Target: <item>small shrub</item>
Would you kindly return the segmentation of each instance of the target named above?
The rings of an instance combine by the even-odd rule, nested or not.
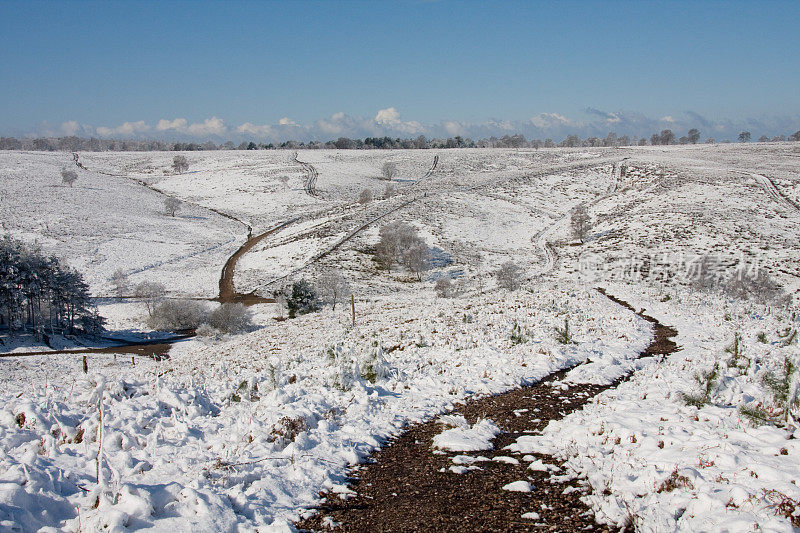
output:
[[[365,205],[373,201],[373,192],[369,189],[365,189],[359,194],[358,201],[360,204]]]
[[[743,355],[740,340],[740,335],[736,332],[733,344],[724,350],[731,355],[727,362],[728,366],[742,372],[747,370],[750,365],[750,360]]]
[[[153,310],[151,317],[148,321],[148,325],[154,329],[165,331],[175,331],[196,329],[205,321],[207,314],[205,306],[200,302],[189,300],[165,300],[157,305]]]
[[[757,336],[757,340],[761,343],[766,344],[768,343],[768,339],[766,333],[762,331],[763,332],[759,332]]]
[[[666,480],[665,479],[656,491],[658,493],[671,492],[679,488],[689,489],[693,489],[694,487],[690,479],[685,476],[678,474],[677,466]]]
[[[384,352],[380,342],[376,342],[373,349],[370,354],[360,367],[360,374],[361,378],[373,384],[387,375],[388,371],[388,366],[384,356]]]
[[[316,292],[309,282],[305,280],[301,280],[293,283],[291,294],[286,297],[289,318],[294,318],[298,315],[305,314],[319,310],[319,305]]]
[[[524,343],[527,340],[524,334],[520,325],[515,321],[512,327],[511,337],[510,338],[512,345],[516,345]]]
[[[681,397],[685,404],[689,406],[693,406],[700,408],[710,403],[713,392],[716,387],[719,376],[719,366],[716,362],[710,370],[697,372],[693,377],[702,390],[698,393],[681,393]]]
[[[564,323],[564,327],[560,328],[556,327],[556,340],[561,344],[569,344],[573,343],[573,342],[569,327],[568,317],[565,317]]]
[[[450,298],[452,294],[453,288],[453,284],[449,278],[439,278],[435,283],[434,288],[436,293],[438,297],[443,298]]]
[[[208,318],[208,325],[223,333],[236,334],[248,331],[253,328],[252,319],[252,313],[246,306],[241,303],[225,303],[212,311]]]

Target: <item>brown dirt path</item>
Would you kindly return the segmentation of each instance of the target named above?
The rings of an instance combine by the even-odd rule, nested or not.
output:
[[[248,238],[246,242],[228,259],[223,267],[219,283],[219,294],[218,299],[221,303],[236,302],[240,302],[246,305],[251,305],[259,303],[269,303],[274,302],[274,299],[261,297],[254,294],[254,291],[250,293],[244,294],[236,292],[234,281],[235,268],[239,259],[263,239],[272,234],[284,228],[298,219],[291,219],[261,234]]]
[[[499,395],[472,400],[455,410],[473,424],[480,418],[489,418],[505,431],[494,440],[494,451],[467,453],[492,460],[474,463],[481,468],[458,475],[449,471],[454,453],[433,453],[432,438],[444,428],[435,420],[412,426],[399,437],[373,456],[368,464],[357,467],[352,473],[352,489],[358,494],[346,501],[334,494],[323,494],[325,500],[319,507],[316,515],[295,525],[302,530],[325,531],[330,520],[339,525],[338,531],[370,532],[477,531],[609,531],[608,527],[595,523],[592,510],[579,499],[588,491],[579,480],[563,480],[555,473],[528,470],[525,460],[516,465],[490,459],[510,455],[502,449],[522,435],[542,430],[552,420],[557,420],[578,409],[599,393],[618,385],[573,385],[566,389],[557,382],[567,374],[566,370],[554,374],[532,386],[522,387]],[[640,357],[664,356],[677,350],[677,345],[669,338],[677,335],[677,331],[640,312],[640,316],[654,324],[654,339]],[[527,479],[535,489],[530,493],[502,491],[504,484]],[[544,463],[560,466],[560,462],[551,456],[537,455]],[[538,512],[539,520],[522,519],[522,513]],[[632,310],[630,305],[609,295],[612,300]]]

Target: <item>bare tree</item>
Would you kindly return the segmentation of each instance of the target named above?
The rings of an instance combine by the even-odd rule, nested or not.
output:
[[[62,182],[63,183],[72,187],[77,180],[78,176],[76,171],[65,168],[62,168],[61,172]]]
[[[393,184],[389,183],[388,183],[385,188],[383,195],[383,199],[388,199],[392,197],[397,193],[397,189],[396,188]]]
[[[570,223],[573,236],[578,239],[583,243],[588,235],[591,228],[591,221],[586,205],[582,203],[572,209]]]
[[[738,136],[738,141],[744,143],[749,142],[751,138],[751,133],[748,131],[742,131]]]
[[[141,282],[134,287],[133,293],[136,298],[142,299],[147,309],[149,315],[152,316],[154,307],[166,294],[166,289],[163,284],[156,282],[146,282]]]
[[[513,292],[519,288],[522,280],[523,270],[520,266],[510,260],[501,265],[495,274],[499,286]]]
[[[373,200],[373,195],[371,190],[369,189],[364,189],[360,194],[358,200],[360,204],[365,205],[369,203]]]
[[[434,288],[438,297],[443,298],[450,298],[453,293],[453,285],[450,278],[444,277],[438,279],[435,283]]]
[[[127,275],[123,269],[117,269],[112,275],[110,280],[114,288],[116,295],[121,298],[128,292],[130,288],[130,284]]]
[[[167,197],[164,202],[165,213],[173,217],[181,210],[182,203],[179,199],[172,197]]]
[[[422,239],[416,237],[409,247],[404,250],[402,256],[403,264],[413,273],[417,275],[417,279],[421,281],[421,277],[422,273],[428,270],[430,266],[430,250]]]
[[[387,180],[391,180],[397,175],[398,171],[396,163],[387,161],[383,163],[382,168],[382,174]]]
[[[323,302],[332,304],[334,311],[337,303],[344,300],[350,291],[349,285],[347,283],[338,271],[331,271],[320,277],[316,283],[318,295]]]
[[[697,144],[700,138],[700,132],[697,128],[693,128],[688,131],[688,137],[689,143],[693,144]]]
[[[401,222],[397,222],[383,225],[379,231],[379,241],[376,247],[376,261],[384,268],[390,270],[393,265],[397,263],[403,264],[405,252],[411,248],[416,242],[421,240],[417,233],[415,228],[409,224]]]
[[[189,169],[189,164],[185,156],[181,155],[176,155],[173,159],[172,167],[176,173],[180,174],[184,172]]]

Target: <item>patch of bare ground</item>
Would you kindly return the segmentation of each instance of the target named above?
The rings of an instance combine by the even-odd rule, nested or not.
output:
[[[451,472],[452,458],[460,454],[434,451],[431,439],[444,429],[436,420],[414,425],[351,472],[351,489],[357,494],[344,500],[337,494],[325,493],[316,514],[296,524],[301,530],[326,531],[333,523],[339,531],[366,532],[477,531],[607,531],[609,527],[595,523],[593,511],[580,499],[589,489],[579,480],[560,477],[561,463],[552,456],[536,455],[542,462],[558,466],[554,472],[528,470],[528,462],[521,460],[517,463],[492,460],[509,454],[503,449],[522,435],[539,432],[552,420],[558,420],[581,407],[598,394],[617,385],[562,385],[560,381],[568,371],[564,369],[533,385],[521,387],[498,395],[473,399],[453,411],[473,423],[482,418],[491,419],[504,431],[493,440],[494,450],[469,453],[490,459],[474,463],[478,468],[459,474]],[[640,356],[663,356],[677,350],[677,345],[669,338],[678,335],[676,331],[639,311],[639,315],[654,324],[654,340]],[[501,489],[504,485],[521,480],[528,481],[533,487],[532,492],[514,492]],[[521,518],[524,513],[538,513],[538,519]],[[627,303],[610,296],[613,301],[633,310]]]

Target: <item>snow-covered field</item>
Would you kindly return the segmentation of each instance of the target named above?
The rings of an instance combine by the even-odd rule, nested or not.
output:
[[[321,490],[346,493],[346,470],[409,423],[433,417],[472,395],[500,392],[590,358],[564,382],[605,382],[637,367],[633,378],[536,435],[521,438],[509,453],[547,452],[566,460],[566,473],[586,479],[593,492],[586,497],[602,522],[633,522],[641,530],[792,531],[778,500],[800,501],[800,453],[796,406],[781,422],[753,426],[737,409],[745,405],[776,409],[762,376],[780,376],[784,360],[798,362],[798,299],[800,275],[798,143],[607,149],[388,151],[299,151],[297,158],[317,169],[316,196],[306,192],[304,168],[286,151],[186,152],[190,171],[176,176],[169,169],[174,153],[84,153],[75,187],[61,185],[60,168],[74,164],[70,154],[0,152],[1,231],[59,254],[86,275],[94,295],[108,296],[110,275],[121,267],[135,280],[160,281],[176,296],[215,297],[222,265],[248,236],[297,219],[255,246],[236,266],[236,290],[268,294],[287,279],[314,278],[336,269],[348,280],[356,299],[355,325],[347,305],[279,322],[275,305],[255,305],[257,331],[243,335],[188,340],[175,345],[165,361],[91,354],[89,376],[82,374],[80,357],[61,355],[0,358],[0,527],[10,529],[264,531],[283,528],[313,507]],[[692,270],[706,254],[718,254],[721,265],[764,269],[795,301],[787,306],[736,300],[717,292],[701,292],[693,285]],[[436,254],[421,282],[404,270],[379,271],[371,257],[381,223],[401,220],[413,224]],[[681,350],[662,361],[631,361],[651,340],[650,324],[596,292],[598,285],[678,330]],[[100,307],[114,329],[141,329],[142,304],[105,299]],[[497,289],[491,272],[511,258],[525,270],[523,288],[512,293]],[[703,407],[688,406],[680,393],[700,390],[692,375],[715,367],[719,374]],[[570,236],[568,211],[584,202],[594,222],[583,246]],[[397,195],[384,199],[380,168],[386,160],[398,164]],[[446,275],[460,290],[454,299],[436,298],[432,282]],[[185,202],[176,218],[162,214],[167,194]],[[558,344],[555,331],[568,318],[575,344]],[[738,334],[742,356],[733,362],[727,350]],[[370,187],[377,199],[361,206],[356,197]],[[421,181],[436,154],[441,158],[435,173]],[[789,394],[798,395],[798,374],[788,380]]]

